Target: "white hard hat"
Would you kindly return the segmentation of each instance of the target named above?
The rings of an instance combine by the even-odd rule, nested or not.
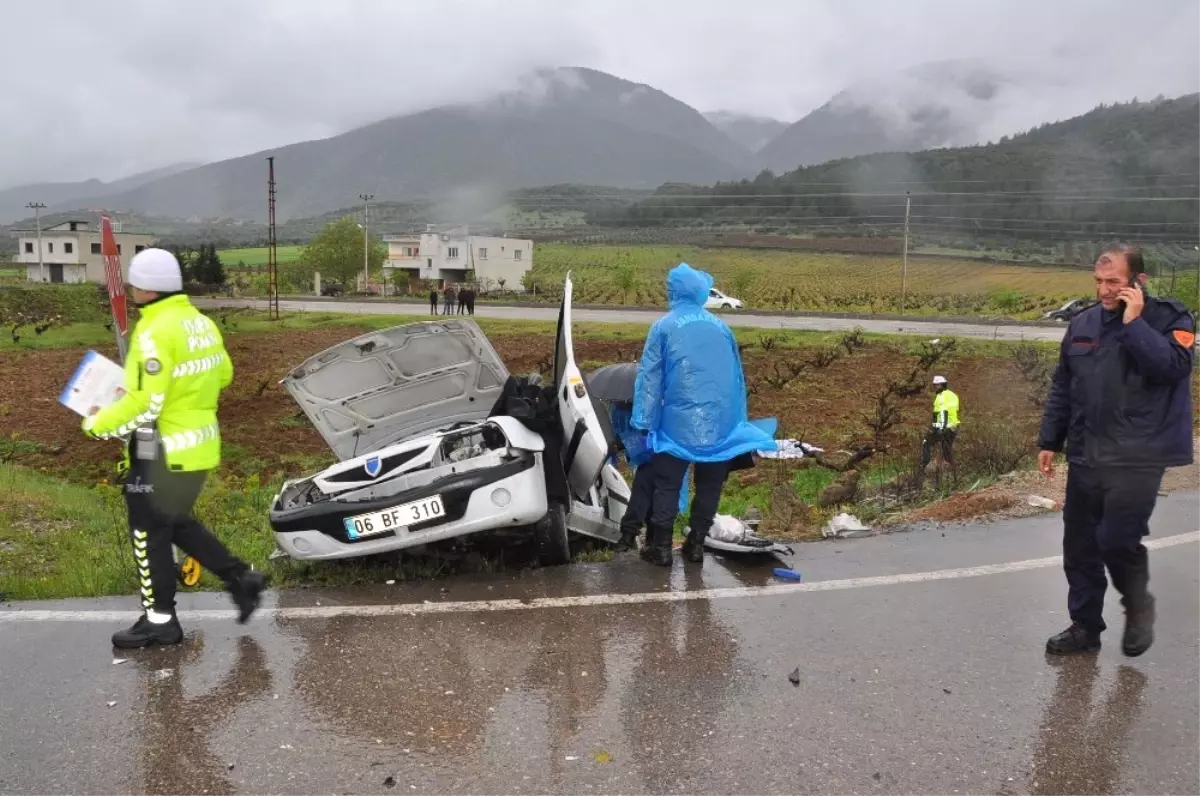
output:
[[[933,384],[940,385],[947,384],[947,380],[944,376],[936,375],[933,379]]]
[[[178,261],[171,252],[157,248],[150,248],[135,254],[131,261],[129,269],[129,284],[136,288],[159,293],[171,293],[181,291],[183,287],[181,270]]]

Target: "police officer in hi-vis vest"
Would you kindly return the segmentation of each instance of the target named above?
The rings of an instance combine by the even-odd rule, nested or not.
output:
[[[83,420],[83,431],[95,439],[127,438],[125,497],[144,614],[131,628],[115,633],[111,641],[117,647],[130,648],[181,643],[184,635],[175,614],[176,572],[171,545],[175,545],[222,579],[238,608],[238,622],[246,622],[258,606],[269,579],[231,555],[227,548],[191,514],[208,472],[220,464],[221,446],[217,417],[218,395],[232,380],[233,368],[217,326],[193,306],[183,291],[180,265],[172,253],[152,247],[133,256],[128,273],[132,296],[141,313],[131,336],[125,367],[126,393],[120,400]]]

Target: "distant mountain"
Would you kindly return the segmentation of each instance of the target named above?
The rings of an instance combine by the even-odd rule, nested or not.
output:
[[[742,177],[755,169],[749,157],[696,110],[658,90],[590,69],[564,68],[533,73],[515,90],[477,104],[448,106],[386,120],[327,139],[296,144],[207,165],[101,197],[108,208],[184,218],[221,218],[265,219],[267,211],[266,155],[274,155],[278,182],[277,213],[280,220],[320,214],[356,204],[358,193],[372,193],[379,202],[497,193],[516,188],[566,183],[649,189],[670,181],[705,182]]]
[[[197,163],[180,163],[134,175],[108,183],[95,179],[71,183],[44,183],[24,185],[0,190],[0,224],[7,224],[27,216],[31,213],[26,206],[29,202],[41,202],[51,207],[80,201],[84,199],[132,190],[160,178],[168,176],[196,167]]]
[[[705,118],[714,126],[746,150],[750,152],[758,152],[781,133],[789,127],[788,123],[772,118],[727,111],[712,111],[704,114]]]
[[[778,173],[842,158],[888,151],[907,152],[982,143],[982,128],[1004,103],[1004,93],[1013,79],[975,61],[946,61],[922,65],[850,87],[776,136],[759,153],[763,164]]]
[[[992,144],[908,153],[889,152],[843,159],[797,169],[779,176],[675,190],[665,185],[648,198],[620,210],[590,214],[589,223],[615,226],[732,225],[741,227],[768,224],[777,229],[836,228],[845,233],[872,230],[878,235],[903,229],[905,192],[911,192],[912,226],[923,233],[952,231],[977,236],[1067,239],[1114,238],[1195,242],[1200,201],[1195,175],[1200,172],[1200,93],[1176,98],[1102,106],[1075,118],[1040,126]]]

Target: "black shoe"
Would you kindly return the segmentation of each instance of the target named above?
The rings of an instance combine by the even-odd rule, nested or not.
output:
[[[647,546],[641,550],[640,557],[649,563],[663,567],[670,567],[672,564],[671,547]]]
[[[615,546],[615,553],[619,554],[636,552],[638,548],[637,537],[636,533],[623,533]]]
[[[1087,630],[1078,623],[1073,623],[1070,627],[1049,639],[1046,644],[1046,652],[1055,655],[1067,655],[1098,652],[1101,648],[1100,635]]]
[[[228,586],[228,590],[239,610],[238,623],[242,624],[246,623],[259,606],[261,601],[261,594],[269,585],[269,577],[263,573],[252,570],[247,570]]]
[[[181,643],[183,639],[183,632],[176,617],[172,616],[169,622],[163,623],[152,623],[144,614],[136,623],[127,629],[114,633],[111,640],[114,647],[125,649],[132,649],[141,648],[153,645],[172,645]]]
[[[1126,622],[1122,642],[1122,652],[1129,657],[1137,657],[1147,651],[1154,642],[1154,624],[1156,616],[1155,605],[1155,598],[1147,592],[1136,608],[1130,608],[1128,603],[1124,597],[1121,602],[1126,605]]]
[[[702,563],[704,559],[704,548],[703,541],[698,541],[689,536],[685,541],[682,547],[682,554],[685,560],[694,563]]]

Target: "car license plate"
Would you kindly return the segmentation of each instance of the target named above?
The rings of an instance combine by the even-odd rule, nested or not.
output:
[[[445,513],[443,503],[439,494],[428,498],[400,505],[380,511],[344,518],[344,526],[349,538],[354,539],[377,534],[404,529],[411,525],[441,518]]]

